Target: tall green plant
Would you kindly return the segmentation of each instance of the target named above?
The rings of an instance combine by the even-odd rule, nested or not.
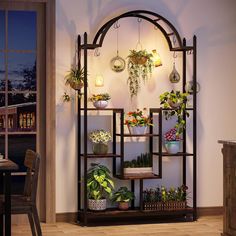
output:
[[[184,115],[185,113],[188,118],[189,116],[189,114],[186,109],[186,104],[188,100],[188,93],[182,93],[179,91],[173,91],[173,90],[170,92],[166,92],[160,95],[160,103],[163,108],[168,109],[164,111],[164,113],[166,120],[170,119],[170,117],[175,116],[177,117],[177,122],[175,126],[175,127],[177,130],[176,135],[178,136],[182,133],[186,126],[186,123],[184,119]]]
[[[114,183],[110,174],[111,174],[110,170],[105,166],[100,164],[95,163],[91,163],[91,167],[88,171],[87,176],[87,186],[89,200],[90,199],[98,200],[104,198],[107,194],[110,199],[112,196],[112,191],[114,188]]]

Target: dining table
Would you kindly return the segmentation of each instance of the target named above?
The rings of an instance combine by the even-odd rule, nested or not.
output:
[[[3,205],[1,201],[0,203],[0,207],[1,207],[1,203],[4,208],[5,209],[1,209],[4,211],[5,219],[4,221],[3,218],[4,217],[0,217],[2,222],[0,222],[1,226],[0,227],[0,236],[11,236],[11,173],[17,171],[19,167],[18,166],[17,164],[12,161],[8,159],[0,159],[0,174],[1,178],[0,179],[3,179],[4,185],[4,203]]]

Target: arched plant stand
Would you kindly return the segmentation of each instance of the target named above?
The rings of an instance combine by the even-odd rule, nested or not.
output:
[[[196,205],[197,201],[197,158],[197,120],[196,107],[197,103],[196,90],[197,86],[196,71],[196,36],[193,37],[193,46],[187,46],[185,38],[181,39],[180,35],[172,24],[165,18],[153,12],[141,10],[130,11],[113,18],[103,25],[97,32],[92,43],[88,43],[87,33],[85,32],[83,36],[83,44],[81,43],[82,39],[80,35],[78,37],[78,67],[83,67],[85,74],[83,97],[83,105],[81,101],[81,96],[78,96],[78,222],[85,226],[95,222],[105,224],[111,221],[122,223],[126,223],[132,220],[132,222],[141,220],[146,222],[153,221],[157,222],[181,220],[184,221],[197,219]],[[162,151],[162,118],[163,108],[149,108],[150,115],[153,116],[156,112],[159,116],[158,131],[159,148],[158,152],[153,152],[153,143],[154,135],[151,127],[148,135],[146,135],[149,142],[149,150],[152,155],[158,157],[158,174],[154,175],[139,176],[135,176],[127,178],[124,174],[124,137],[131,136],[124,133],[124,108],[106,108],[103,110],[112,112],[113,134],[113,143],[112,152],[105,155],[95,155],[88,152],[88,147],[87,143],[88,137],[88,111],[96,110],[92,108],[88,108],[88,88],[87,76],[88,66],[88,50],[94,50],[102,46],[105,37],[110,28],[121,18],[136,17],[148,21],[160,30],[163,34],[168,44],[170,51],[182,52],[182,64],[183,68],[182,83],[182,91],[185,92],[187,55],[192,53],[193,67],[192,71],[193,87],[193,104],[192,108],[188,108],[192,113],[192,139],[193,147],[191,153],[187,152],[186,141],[186,131],[183,132],[183,137],[182,152],[177,154],[169,154]],[[87,160],[90,158],[100,158],[109,158],[113,160],[113,176],[120,179],[125,179],[130,181],[131,191],[135,192],[135,181],[139,181],[139,206],[135,207],[133,200],[131,209],[127,211],[120,211],[113,209],[108,209],[102,212],[94,212],[88,210],[87,195],[87,179],[86,175],[88,168]],[[186,208],[182,210],[175,211],[171,210],[161,211],[150,211],[144,210],[143,203],[143,182],[149,179],[162,179],[162,156],[179,156],[182,161],[182,184],[186,185],[187,179],[187,158],[191,158],[192,162],[192,174],[191,178],[192,184],[192,206]],[[117,120],[118,116],[120,120],[120,129],[116,131]],[[120,159],[120,170],[117,174],[117,159]],[[117,136],[120,140],[118,149],[117,147]],[[186,121],[186,114],[183,119]],[[81,127],[83,124],[83,134]]]

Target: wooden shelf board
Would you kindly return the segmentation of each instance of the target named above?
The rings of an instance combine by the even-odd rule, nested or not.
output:
[[[122,176],[120,175],[115,175],[113,176],[119,179],[125,180],[134,179],[158,179],[162,178],[158,175],[156,175],[152,173],[149,174],[145,173],[143,174],[127,174]]]
[[[107,210],[103,211],[92,211],[88,210],[87,212],[87,216],[90,218],[97,217],[125,217],[144,216],[153,216],[172,215],[180,215],[192,213],[194,212],[194,209],[189,207],[187,208],[182,210],[168,211],[159,211],[141,210],[137,208],[135,209],[130,209],[126,211],[121,211],[116,209],[118,208],[108,208]],[[83,210],[78,213],[83,214]]]
[[[88,111],[110,111],[121,112],[125,110],[122,108],[105,108],[101,109],[93,108],[87,108]],[[83,111],[86,109],[82,108],[80,109]]]
[[[159,136],[159,134],[125,134],[122,136],[127,137],[150,137]],[[116,134],[116,136],[121,136],[121,134]]]
[[[87,153],[87,158],[115,158],[113,157],[117,158],[121,158],[121,155],[109,153],[107,154],[101,154],[101,155],[89,153],[88,155]],[[80,155],[84,157],[86,155],[82,154]]]
[[[162,156],[193,156],[193,153],[187,153],[179,152],[175,154],[171,154],[166,152],[164,152],[163,151]],[[155,152],[151,153],[154,155],[158,155],[159,157],[160,153]]]

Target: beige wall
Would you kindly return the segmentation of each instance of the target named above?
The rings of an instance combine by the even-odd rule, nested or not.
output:
[[[66,91],[74,96],[73,92],[64,85],[64,76],[75,59],[75,48],[77,35],[87,31],[90,43],[98,28],[109,19],[128,10],[143,9],[153,11],[165,17],[175,26],[182,37],[186,37],[188,45],[192,45],[192,36],[196,33],[198,40],[198,66],[197,70],[201,91],[198,96],[198,206],[222,206],[222,163],[221,146],[217,143],[217,139],[236,139],[236,112],[234,102],[236,98],[235,60],[236,50],[236,17],[235,13],[236,1],[232,0],[197,0],[151,0],[147,1],[141,0],[56,0],[56,101],[57,105],[56,118],[56,212],[74,212],[77,208],[77,186],[76,127],[76,103],[63,103],[62,94]],[[89,73],[90,93],[108,91],[112,96],[111,107],[125,107],[126,111],[136,107],[154,107],[159,106],[158,94],[172,88],[168,80],[168,76],[172,68],[172,56],[162,35],[151,26],[143,22],[141,27],[142,31],[141,38],[143,46],[149,50],[157,46],[163,60],[163,66],[154,70],[151,81],[143,88],[137,100],[131,104],[126,84],[127,72],[116,74],[109,69],[109,60],[116,54],[116,35],[113,29],[109,32],[104,42],[100,57],[94,57],[93,53],[89,53]],[[129,49],[134,49],[137,42],[137,24],[134,19],[122,21],[119,35],[120,55],[126,58]],[[170,186],[180,184],[180,164],[178,160],[173,158],[173,160],[167,159],[164,164],[164,173],[163,180],[151,181],[148,186],[152,186],[164,184]],[[97,127],[111,128],[107,114],[101,119],[94,116],[89,119],[94,121],[89,129]],[[136,144],[128,140],[126,146],[128,151],[136,150],[139,154],[146,147],[142,139]],[[105,79],[105,87],[95,91],[94,84],[95,73],[102,73]],[[191,80],[191,63],[188,61],[188,80]],[[177,61],[177,68],[181,74],[180,62],[182,56],[180,54]],[[117,185],[125,184],[126,182],[119,181]],[[191,176],[191,169],[188,174]]]

